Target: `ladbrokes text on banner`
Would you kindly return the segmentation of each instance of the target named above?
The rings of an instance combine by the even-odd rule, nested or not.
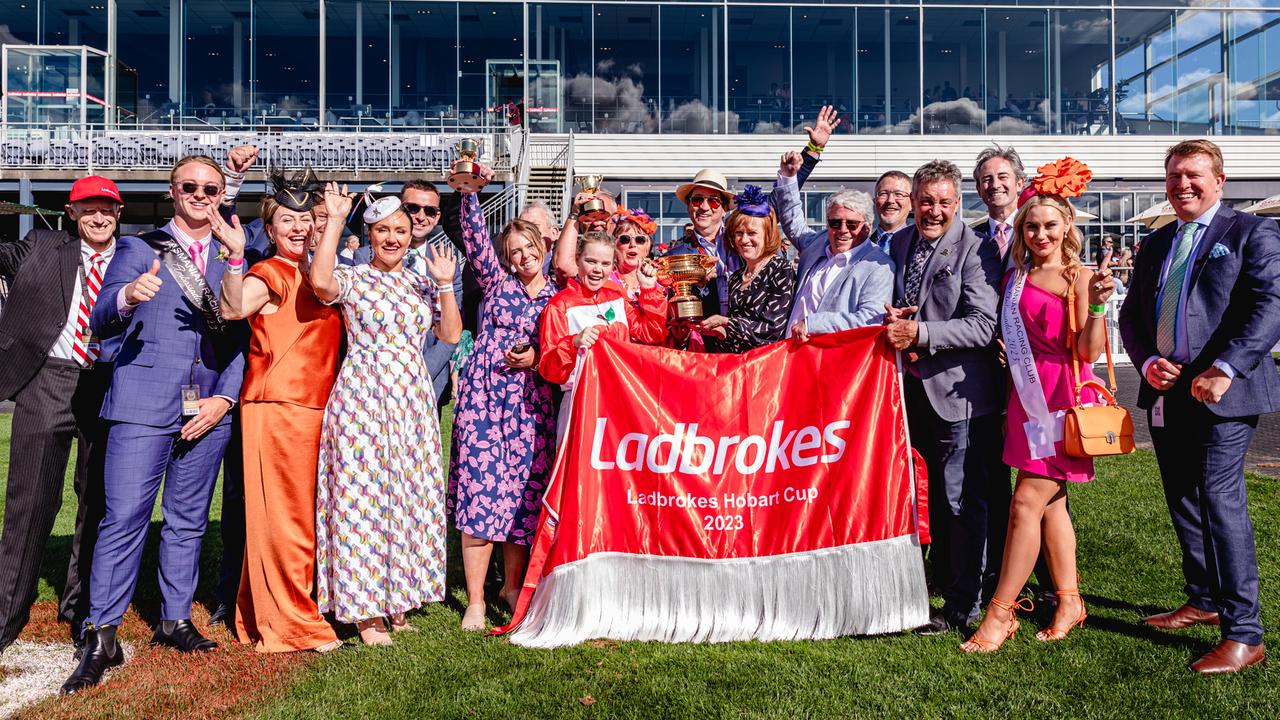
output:
[[[588,353],[576,391],[571,421],[559,453],[512,639],[528,646],[558,646],[596,637],[674,641],[813,638],[898,631],[925,623],[928,607],[918,539],[912,469],[894,355],[877,327],[819,337],[808,343],[781,342],[740,356],[696,354],[624,343],[601,342]]]

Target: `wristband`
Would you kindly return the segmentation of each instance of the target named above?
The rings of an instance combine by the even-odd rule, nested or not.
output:
[[[454,292],[454,288],[452,284],[441,285],[437,283],[437,292],[441,294]]]
[[[1098,319],[1102,319],[1106,317],[1105,313],[1094,313],[1090,312],[1088,316],[1090,318]]]
[[[821,154],[825,148],[825,146],[819,146],[815,144],[811,139],[806,145],[806,149],[817,154]]]
[[[244,273],[244,268],[242,263],[238,265],[232,265],[228,263],[225,272],[232,275],[240,275]]]
[[[236,258],[231,258],[229,257],[224,259],[226,265],[231,268],[238,268],[242,267],[244,263],[244,257]]]
[[[1096,314],[1105,314],[1106,310],[1105,304],[1096,305],[1090,304],[1088,307],[1089,312],[1091,315]]]

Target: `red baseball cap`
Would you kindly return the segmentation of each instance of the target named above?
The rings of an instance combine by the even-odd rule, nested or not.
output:
[[[105,198],[123,204],[118,188],[114,182],[104,177],[93,175],[78,179],[71,188],[69,200],[71,202],[93,198]]]

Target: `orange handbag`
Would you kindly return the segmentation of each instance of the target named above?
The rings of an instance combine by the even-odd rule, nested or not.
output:
[[[1116,382],[1109,338],[1104,331],[1109,389],[1096,380],[1080,381],[1079,357],[1076,345],[1077,329],[1075,306],[1075,279],[1074,274],[1069,283],[1068,296],[1068,309],[1069,349],[1072,359],[1075,405],[1064,412],[1063,439],[1065,452],[1072,457],[1086,458],[1133,453],[1135,449],[1133,424],[1129,412],[1115,401]],[[1087,386],[1093,386],[1107,404],[1084,406],[1081,391]]]

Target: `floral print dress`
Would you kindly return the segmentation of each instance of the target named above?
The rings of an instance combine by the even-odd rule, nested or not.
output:
[[[385,273],[368,264],[334,268],[339,289],[334,304],[340,304],[347,332],[347,353],[325,410],[318,458],[316,544],[317,601],[321,612],[333,612],[341,623],[399,614],[443,598],[445,586],[445,487],[441,439],[431,378],[421,350],[434,321],[433,283],[422,275],[407,271]]]
[[[463,194],[461,206],[463,235],[468,259],[485,296],[480,328],[471,353],[459,377],[460,391],[455,411],[451,459],[449,505],[457,528],[471,536],[495,542],[532,544],[541,507],[541,501],[554,458],[556,412],[552,385],[538,374],[537,368],[513,369],[504,362],[504,353],[515,346],[526,342],[539,349],[538,327],[544,307],[559,290],[550,278],[535,297],[530,298],[518,278],[502,268],[488,232],[475,194]]]

